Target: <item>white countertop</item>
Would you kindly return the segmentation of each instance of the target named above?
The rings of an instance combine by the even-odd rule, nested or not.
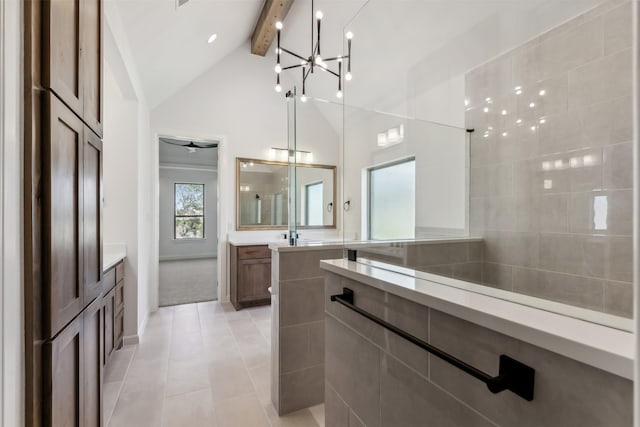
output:
[[[341,259],[321,261],[321,268],[366,284],[378,289],[438,310],[548,350],[628,379],[633,379],[634,340],[633,333],[535,307],[463,289],[466,282],[432,275],[437,282],[360,263]],[[460,282],[459,286],[449,286],[443,282]],[[549,302],[549,307],[565,306],[557,303]],[[600,314],[592,312],[600,320]],[[567,305],[567,309],[577,309]]]
[[[126,257],[126,244],[103,244],[103,270],[105,272],[114,266]]]
[[[346,247],[350,249],[365,249],[370,250],[373,248],[403,247],[428,243],[431,244],[473,242],[482,241],[482,237],[468,236],[444,236],[442,237],[437,237],[388,242],[384,241],[362,241],[356,240],[352,241],[348,240],[340,241],[322,241],[298,240],[297,246],[289,246],[287,241],[283,241],[273,242],[269,244],[270,249],[281,252],[320,249],[341,249]]]

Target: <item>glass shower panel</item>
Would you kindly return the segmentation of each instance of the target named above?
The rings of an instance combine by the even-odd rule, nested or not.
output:
[[[298,201],[296,196],[297,182],[297,107],[296,87],[294,87],[287,95],[287,121],[288,125],[287,134],[287,144],[288,154],[287,158],[288,166],[288,175],[287,179],[288,189],[288,221],[288,236],[290,245],[295,245],[298,237],[297,229],[298,223]]]
[[[362,261],[445,284],[465,288],[627,329],[632,315],[632,133],[632,61],[631,2],[614,0],[448,1],[401,1],[369,0],[346,27],[353,35],[352,79],[344,86],[343,147],[344,239],[347,247],[357,248]],[[409,160],[415,155],[415,208],[398,209],[398,202],[387,202],[384,224],[414,228],[413,237],[407,230],[383,234],[375,233],[375,171],[385,165]],[[408,184],[392,184],[403,177],[398,173],[383,182],[397,189],[395,197],[409,190]]]

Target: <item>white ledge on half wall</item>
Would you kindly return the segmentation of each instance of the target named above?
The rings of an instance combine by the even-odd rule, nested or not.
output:
[[[523,301],[515,302],[464,289],[465,285],[481,286],[466,282],[432,275],[438,281],[428,280],[358,262],[341,259],[321,261],[321,267],[325,270],[371,286],[375,288],[435,309],[528,343],[628,379],[633,379],[634,341],[633,333],[594,322],[616,317],[547,301],[549,307],[566,306],[569,313],[575,313],[579,310],[593,312],[593,321],[588,321],[544,309],[528,306]],[[619,318],[619,325],[631,325],[631,320]]]

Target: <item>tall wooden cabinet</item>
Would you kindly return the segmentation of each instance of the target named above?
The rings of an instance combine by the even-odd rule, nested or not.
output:
[[[103,85],[103,0],[44,0],[24,2],[24,90],[25,252],[25,341],[26,426],[31,427],[102,427],[102,380],[105,363],[105,333],[102,232],[103,191],[102,187]]]

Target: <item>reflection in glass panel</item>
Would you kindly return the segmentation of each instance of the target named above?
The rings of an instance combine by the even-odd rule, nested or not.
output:
[[[375,240],[404,239],[415,237],[415,161],[413,158],[398,163],[369,169],[369,218],[370,222],[369,233],[370,239]]]
[[[314,226],[318,226],[323,224],[323,182],[317,182],[319,183],[307,184],[305,187],[305,213],[306,225]]]

